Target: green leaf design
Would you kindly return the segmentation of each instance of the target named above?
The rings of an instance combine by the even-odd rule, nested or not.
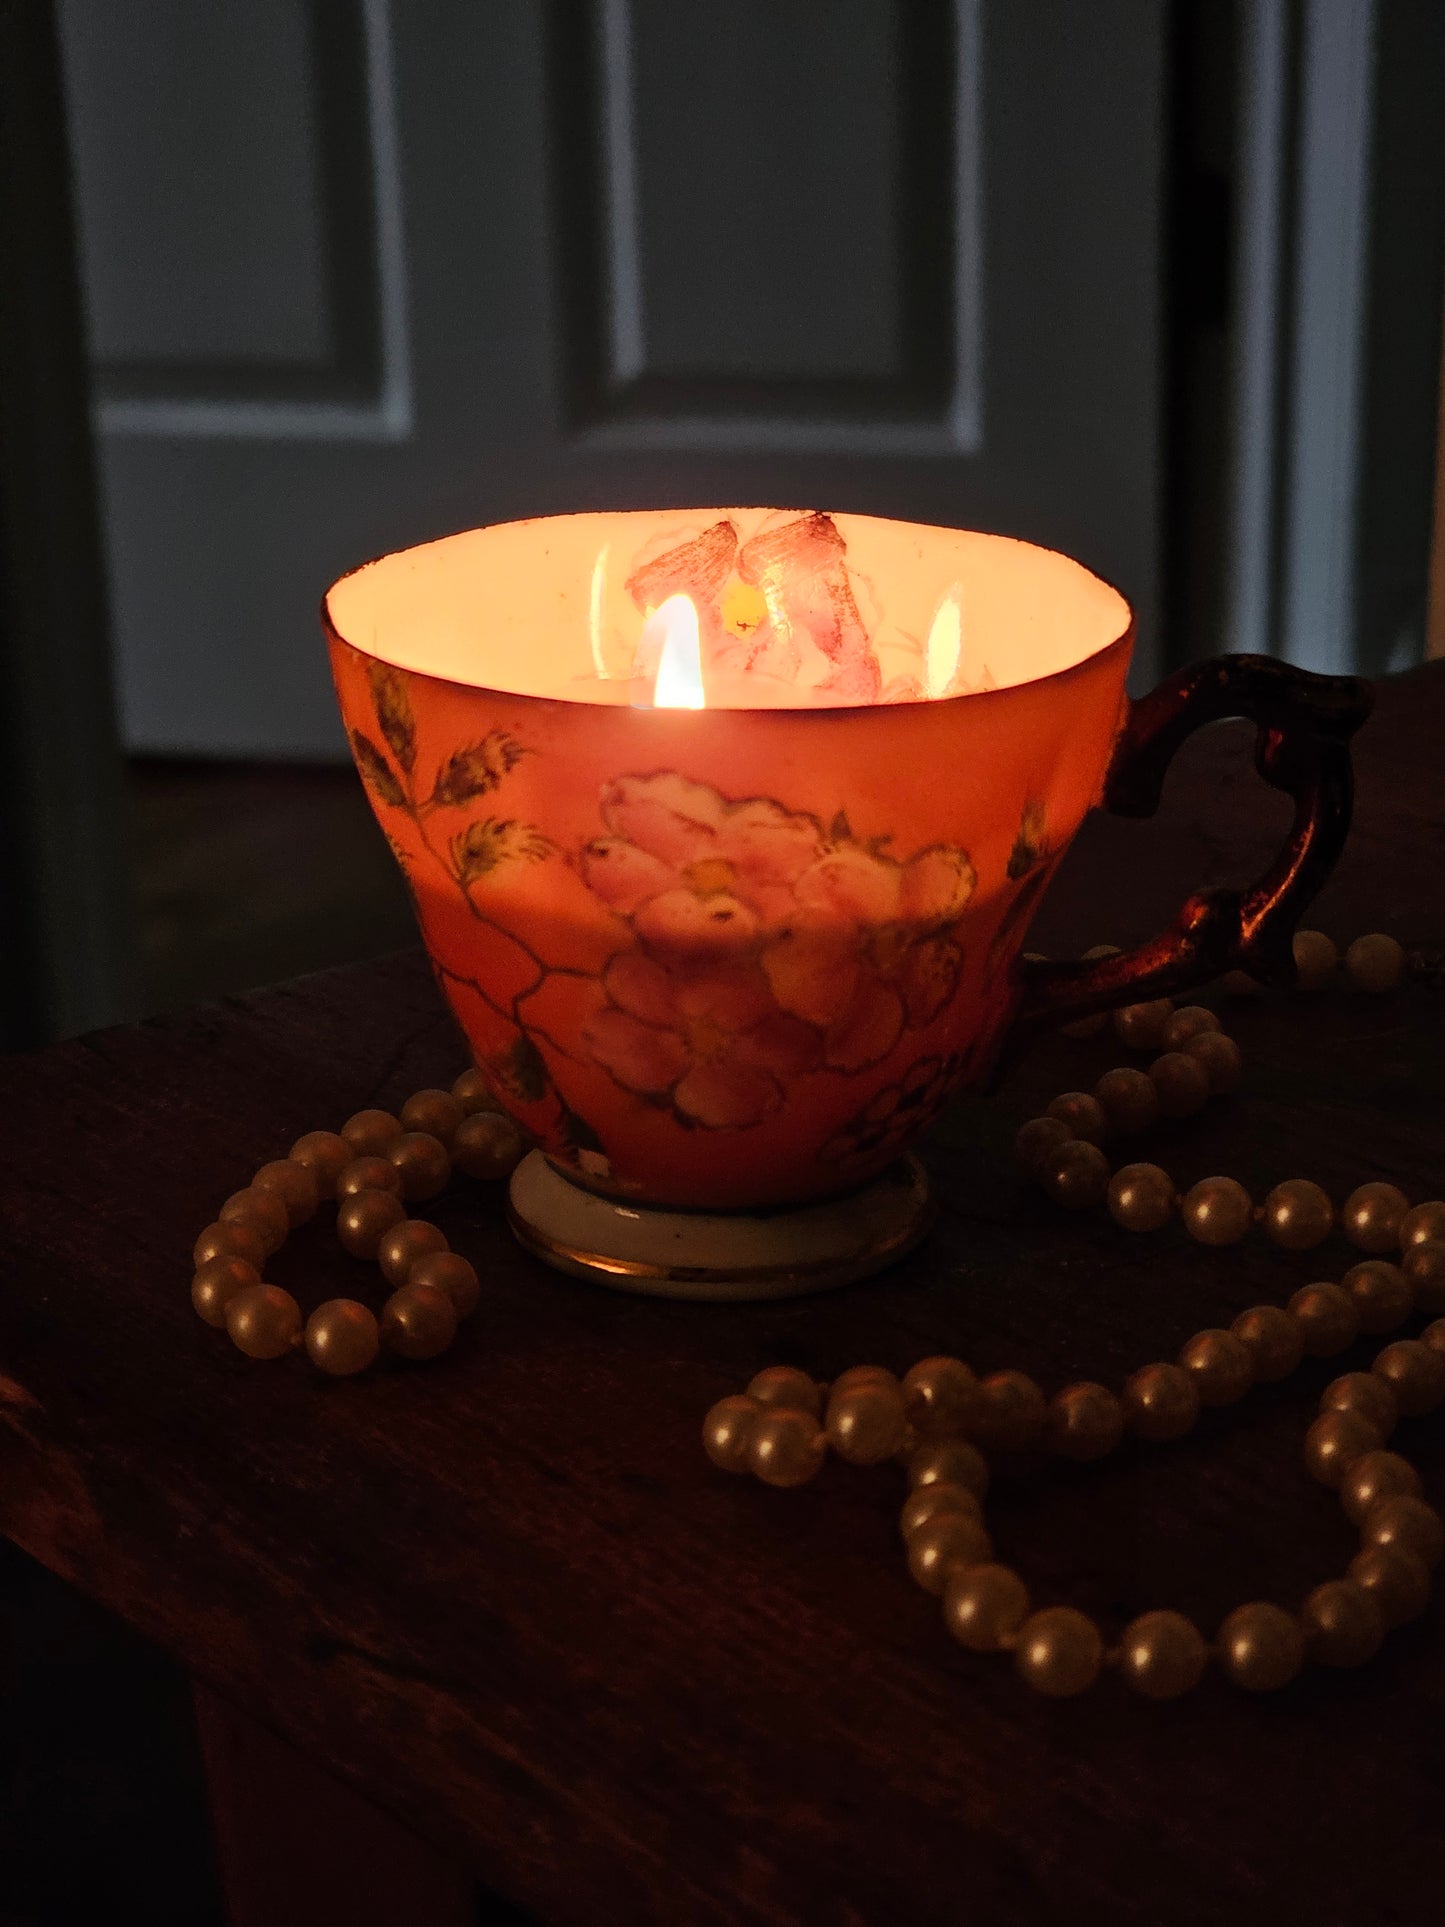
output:
[[[416,758],[415,723],[404,680],[398,671],[389,665],[373,661],[367,666],[379,728],[402,768],[409,775],[413,772]]]
[[[452,842],[452,853],[458,876],[465,887],[509,862],[542,860],[553,852],[554,846],[534,825],[513,820],[488,818],[475,821]]]
[[[361,731],[353,730],[350,737],[351,747],[363,780],[381,801],[393,807],[404,806],[405,794],[401,784],[379,747]]]
[[[1007,866],[1009,880],[1018,881],[1036,867],[1044,853],[1046,829],[1044,804],[1041,800],[1031,799],[1025,803],[1019,828]]]
[[[527,752],[505,731],[492,731],[479,743],[454,753],[438,774],[432,797],[433,803],[456,806],[492,792]]]

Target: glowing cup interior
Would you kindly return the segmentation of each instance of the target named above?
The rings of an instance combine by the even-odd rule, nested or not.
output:
[[[327,598],[331,622],[353,644],[404,670],[520,695],[607,704],[722,708],[855,706],[939,698],[1018,685],[1065,670],[1121,637],[1130,613],[1120,594],[1066,556],[1007,538],[859,516],[719,509],[553,517],[479,529],[384,558],[341,580]]]

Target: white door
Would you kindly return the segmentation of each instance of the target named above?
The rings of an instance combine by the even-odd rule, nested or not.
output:
[[[329,579],[368,555],[483,521],[582,507],[733,501],[853,509],[1016,532],[1075,553],[1128,591],[1143,615],[1142,679],[1149,680],[1157,603],[1163,7],[1140,0],[556,0],[64,0],[61,9],[100,432],[118,676],[126,741],[133,750],[300,757],[343,753],[314,609]]]

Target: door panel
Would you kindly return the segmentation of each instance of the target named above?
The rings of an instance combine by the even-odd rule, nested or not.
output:
[[[1147,0],[959,0],[720,0],[705,9],[641,0],[465,5],[462,0],[263,0],[234,43],[235,13],[167,0],[65,0],[63,15],[97,373],[120,686],[127,739],[135,749],[308,756],[342,752],[313,610],[329,578],[367,555],[480,521],[572,508],[719,501],[813,504],[1009,530],[1071,550],[1125,588],[1140,605],[1148,654],[1157,594],[1162,11]],[[217,101],[213,143],[193,100]]]

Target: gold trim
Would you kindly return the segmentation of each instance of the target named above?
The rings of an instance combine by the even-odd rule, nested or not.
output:
[[[907,1220],[886,1238],[807,1263],[745,1267],[672,1266],[613,1256],[564,1243],[522,1217],[508,1197],[506,1212],[508,1224],[518,1242],[535,1256],[550,1264],[616,1277],[682,1285],[736,1284],[741,1287],[778,1285],[819,1279],[833,1273],[851,1272],[858,1266],[874,1270],[905,1254],[927,1233],[938,1211],[920,1169],[909,1173],[912,1211]]]

